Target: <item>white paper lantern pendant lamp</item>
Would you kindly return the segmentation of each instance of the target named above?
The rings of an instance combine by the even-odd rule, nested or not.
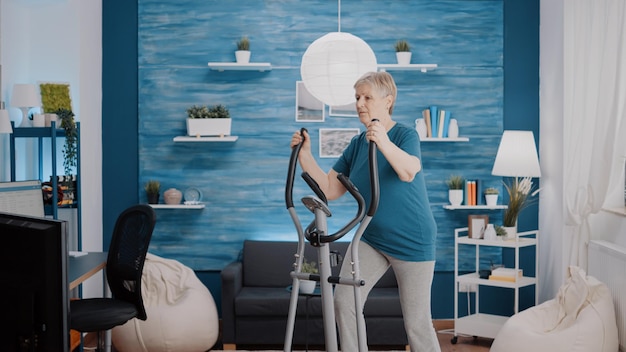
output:
[[[345,105],[355,101],[353,85],[363,74],[377,70],[377,62],[374,52],[365,41],[351,34],[341,32],[340,17],[340,0],[339,1],[339,31],[329,33],[319,38],[309,45],[302,58],[301,69],[302,81],[309,92],[319,100],[330,106]]]

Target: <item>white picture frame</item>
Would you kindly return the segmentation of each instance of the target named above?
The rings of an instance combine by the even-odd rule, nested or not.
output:
[[[296,81],[296,98],[295,121],[300,122],[325,122],[325,104],[313,96],[307,89],[302,81]]]
[[[342,152],[348,145],[353,137],[358,135],[360,132],[360,128],[319,128],[319,154],[320,158],[335,158],[341,156]]]
[[[329,106],[329,116],[344,117],[358,117],[358,114],[356,108],[356,104],[354,103],[350,103],[348,104],[336,106]]]

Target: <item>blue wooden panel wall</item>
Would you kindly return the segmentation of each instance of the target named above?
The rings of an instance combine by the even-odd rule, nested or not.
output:
[[[139,42],[139,200],[146,201],[141,184],[150,179],[161,180],[162,189],[196,187],[202,190],[207,206],[202,210],[158,210],[159,219],[151,245],[151,252],[180,261],[196,270],[219,270],[237,257],[243,239],[296,240],[295,228],[283,202],[291,133],[305,126],[317,142],[319,128],[362,128],[357,118],[329,117],[322,123],[295,122],[295,82],[300,79],[299,62],[308,45],[317,38],[338,28],[337,2],[323,0],[285,0],[247,1],[185,0],[181,1],[139,0]],[[466,226],[468,213],[489,214],[495,224],[502,218],[499,212],[451,211],[441,208],[447,201],[446,178],[453,173],[484,180],[485,184],[500,187],[500,178],[491,177],[490,173],[503,127],[503,1],[478,0],[420,1],[342,0],[341,30],[359,36],[372,47],[379,63],[395,63],[394,41],[406,38],[413,47],[413,63],[436,63],[440,67],[426,74],[416,71],[391,71],[399,90],[394,119],[412,127],[424,108],[433,104],[450,111],[459,122],[461,136],[470,137],[470,143],[422,143],[423,165],[429,188],[429,196],[438,225],[437,270],[452,271],[454,263],[454,228]],[[234,118],[232,133],[240,137],[236,143],[173,143],[173,137],[185,134],[186,108],[197,105],[225,104]],[[209,70],[207,62],[234,62],[235,41],[243,35],[251,37],[252,62],[270,62],[274,70],[267,72],[241,71],[218,72]],[[347,198],[331,203],[330,231],[335,231],[355,214],[354,203]],[[294,196],[302,222],[307,225],[312,215],[296,200],[310,192],[304,182],[297,178]],[[474,258],[470,254],[463,254],[463,267],[468,269]],[[324,169],[330,168],[336,159],[319,159]]]

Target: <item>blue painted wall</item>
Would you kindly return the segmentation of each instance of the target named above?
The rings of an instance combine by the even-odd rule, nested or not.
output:
[[[103,2],[104,83],[103,136],[105,244],[118,213],[133,202],[146,202],[142,186],[147,179],[160,179],[163,189],[195,187],[202,189],[207,206],[204,210],[158,210],[159,219],[151,248],[152,253],[179,260],[201,273],[219,303],[219,287],[213,287],[222,267],[236,257],[243,239],[297,239],[284,203],[284,188],[291,133],[304,125],[317,138],[318,128],[361,127],[356,118],[327,117],[325,123],[295,123],[295,83],[299,78],[300,58],[312,40],[337,29],[337,4],[326,1],[186,1],[114,0]],[[423,160],[433,211],[439,224],[437,272],[453,271],[453,228],[466,226],[468,211],[447,211],[441,207],[448,202],[444,181],[452,172],[483,180],[499,187],[499,179],[489,176],[502,128],[533,129],[538,137],[538,1],[367,1],[343,0],[342,5],[342,30],[357,35],[370,44],[380,63],[395,63],[393,42],[406,37],[413,46],[413,63],[435,63],[440,66],[433,72],[392,71],[400,90],[394,119],[411,126],[426,106],[435,104],[451,111],[459,123],[462,136],[470,137],[470,143],[422,143]],[[185,111],[191,104],[227,104],[233,117],[233,134],[240,136],[236,143],[173,143],[172,138],[185,133]],[[252,62],[270,62],[274,68],[271,72],[217,72],[208,70],[207,61],[234,61],[235,42],[243,34],[251,38]],[[354,214],[353,204],[347,199],[332,203],[331,231]],[[435,317],[451,317],[451,302],[433,300]],[[311,192],[299,179],[293,199]],[[436,279],[433,292],[451,292],[451,282],[439,284]],[[312,218],[303,208],[299,213],[305,224]],[[496,224],[500,218],[500,212],[486,212]],[[319,159],[325,168],[331,167],[335,159]],[[536,228],[536,219],[528,225],[523,221],[519,227]],[[509,14],[524,13],[509,21]],[[124,133],[120,144],[119,131]]]

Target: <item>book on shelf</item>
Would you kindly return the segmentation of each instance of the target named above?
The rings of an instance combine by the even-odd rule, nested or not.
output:
[[[444,137],[445,115],[445,110],[439,110],[438,125],[437,136],[438,138],[442,138]]]
[[[443,137],[446,138],[448,137],[448,133],[450,118],[450,111],[446,110],[444,110],[443,132]]]
[[[490,280],[495,280],[512,282],[516,282],[518,278],[523,278],[523,269],[505,268],[495,268],[489,277]]]
[[[438,107],[433,105],[429,107],[431,120],[431,125],[432,137],[437,137],[438,127]]]
[[[475,181],[476,183],[476,205],[485,205],[483,194],[483,183],[480,179],[476,179]]]
[[[425,109],[422,111],[422,115],[424,119],[426,125],[427,133],[427,138],[431,138],[432,136],[431,118],[430,115],[430,109]]]

